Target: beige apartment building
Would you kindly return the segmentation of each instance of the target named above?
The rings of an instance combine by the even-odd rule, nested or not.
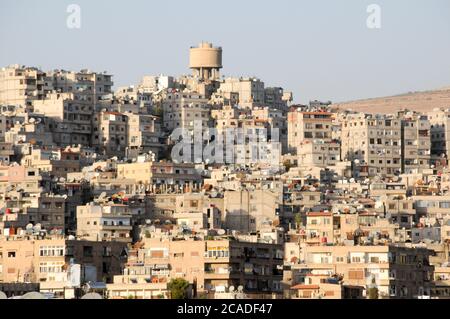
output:
[[[252,117],[257,121],[261,121],[267,123],[268,129],[267,128],[268,136],[268,140],[281,143],[282,148],[282,152],[285,153],[288,148],[288,126],[286,122],[286,117],[281,110],[276,109],[272,109],[268,107],[254,107],[252,110]],[[274,129],[279,130],[275,133]]]
[[[305,283],[305,278],[308,274],[319,275],[340,276],[346,285],[362,286],[367,288],[374,279],[379,292],[380,298],[415,298],[426,295],[430,296],[434,267],[429,265],[429,257],[433,252],[423,248],[389,245],[382,246],[302,246],[299,260],[294,263],[290,263],[290,271],[285,272],[285,280],[293,285]]]
[[[288,114],[288,142],[288,151],[290,152],[297,153],[299,146],[305,141],[313,142],[316,140],[323,140],[327,142],[331,141],[332,133],[332,125],[333,117],[332,113],[324,112],[304,112],[297,109],[293,109]]]
[[[26,282],[39,283],[41,292],[53,292],[58,296],[63,296],[65,288],[72,287],[68,270],[71,262],[95,267],[96,271],[94,280],[111,282],[114,275],[120,274],[126,258],[126,244],[119,242],[97,242],[81,240],[68,240],[61,236],[55,236],[43,237],[35,235],[28,235],[24,236],[18,236],[0,237],[0,282],[15,282],[22,283]]]
[[[115,276],[113,284],[108,284],[108,291],[111,298],[126,298],[130,296],[137,298],[148,298],[167,297],[167,283],[174,278],[183,278],[193,285],[195,292],[199,295],[207,294],[211,298],[216,294],[223,292],[231,286],[237,287],[242,285],[246,294],[258,293],[262,295],[281,292],[282,265],[283,253],[281,245],[239,241],[234,239],[217,238],[210,240],[197,239],[186,237],[177,238],[167,234],[161,234],[154,235],[154,230],[148,233],[130,254],[126,268],[122,276]]]
[[[151,115],[135,114],[127,113],[128,121],[128,154],[136,158],[139,154],[151,152],[157,157],[161,149],[160,137],[161,135],[161,130],[159,118]]]
[[[132,229],[130,208],[126,205],[120,204],[102,204],[90,203],[84,206],[78,206],[76,215],[77,225],[77,237],[87,240],[96,241],[119,241],[129,243],[132,241]]]
[[[5,214],[0,216],[0,231],[5,233],[14,234],[23,231],[29,224],[34,225],[39,224],[42,229],[48,231],[55,231],[53,230],[63,231],[65,227],[65,199],[63,196],[46,194],[35,194],[31,195],[21,192],[12,192],[5,193],[9,199],[1,199],[0,203],[4,205]]]
[[[196,170],[194,164],[180,163],[178,164],[170,162],[162,162],[144,161],[146,162],[124,163],[117,163],[117,178],[122,179],[134,179],[136,183],[148,185],[170,185],[182,187],[189,185],[194,186],[194,184],[201,185],[201,180],[200,175]]]
[[[220,81],[220,86],[216,92],[225,96],[225,97],[230,96],[231,93],[238,93],[238,102],[239,106],[252,109],[255,106],[260,106],[264,105],[265,99],[265,95],[264,82],[258,79],[254,78],[227,78],[221,82]]]
[[[433,224],[437,220],[441,220],[450,217],[450,195],[446,195],[444,196],[412,196],[411,198],[414,203],[414,207],[416,211],[418,217],[428,217]]]
[[[402,157],[401,120],[389,116],[375,115],[377,116],[361,114],[348,114],[342,123],[341,144],[341,156],[343,160],[353,161],[354,172],[359,176],[374,176],[378,175],[387,176],[392,176],[397,173],[401,173],[402,163]]]
[[[54,135],[51,129],[57,125],[55,120],[42,115],[32,113],[29,117],[27,112],[24,116],[23,122],[18,121],[14,122],[13,118],[6,118],[7,127],[5,129],[4,139],[5,141],[13,144],[19,154],[26,154],[26,143],[27,143],[41,147],[51,147],[55,145],[54,140]],[[21,145],[21,149],[18,151],[18,145]],[[0,115],[0,127],[1,125],[2,118]]]
[[[450,142],[450,111],[447,109],[435,109],[427,113],[430,124],[431,142],[431,152],[434,159],[439,159],[443,157],[448,159],[449,154]]]
[[[114,97],[113,104],[118,104],[118,108],[123,108],[118,112],[125,112],[129,110],[135,110],[131,113],[146,113],[150,111],[153,104],[152,95],[153,91],[147,90],[140,86],[131,85],[126,87],[119,87],[114,93]]]
[[[30,106],[33,101],[41,99],[49,92],[53,89],[47,82],[45,73],[36,68],[17,65],[12,65],[0,69],[0,104],[13,105]]]
[[[265,96],[264,99],[264,105],[265,105],[272,109],[276,109],[286,111],[293,98],[292,93],[293,92],[285,92],[283,88],[279,87],[268,87],[264,89]]]
[[[234,124],[231,124],[230,121],[235,121],[242,117],[246,118],[252,114],[251,110],[244,108],[240,108],[236,106],[228,105],[224,105],[223,107],[217,108],[211,110],[211,116],[215,121],[215,128],[219,130],[221,127],[225,128],[229,126],[233,127]]]
[[[116,156],[120,157],[124,156],[128,145],[128,116],[124,114],[117,112],[102,111],[94,115],[93,123],[92,146],[101,154],[109,156]]]
[[[253,189],[255,190],[245,189],[247,190],[229,191],[225,191],[224,194],[223,215],[225,228],[242,231],[243,232],[253,232],[260,229],[265,226],[279,223],[280,206],[282,202],[282,193],[275,190],[263,189]]]
[[[307,168],[314,167],[319,167],[324,168],[335,165],[336,163],[340,161],[340,144],[336,142],[326,142],[323,140],[313,142],[307,141],[297,145],[298,166]]]
[[[421,115],[410,116],[406,115],[402,119],[401,123],[402,125],[402,166],[401,171],[405,174],[421,173],[425,169],[429,169],[431,156],[431,145],[430,130],[431,126],[427,116]]]
[[[55,93],[47,94],[45,98],[33,102],[33,108],[35,113],[42,114],[54,120],[55,123],[51,129],[55,143],[62,146],[81,145],[89,146],[91,143],[93,107],[93,103],[88,101],[79,92],[74,93]]]
[[[163,119],[164,119],[163,126],[166,130],[172,131],[176,128],[183,128],[193,130],[195,121],[200,121],[202,125],[202,128],[207,128],[211,126],[212,122],[210,112],[210,108],[208,105],[208,99],[201,95],[196,93],[178,92],[168,93],[163,102],[163,110],[164,114]]]
[[[34,148],[31,150],[31,154],[23,156],[21,163],[26,167],[36,168],[41,172],[47,172],[51,177],[66,178],[68,173],[79,172],[81,168],[80,159],[81,161],[80,148],[70,148],[68,147],[64,149],[55,148],[57,149],[48,149]]]
[[[105,72],[101,73],[95,72],[85,69],[78,72],[59,70],[55,70],[47,73],[49,85],[57,92],[64,93],[73,92],[81,97],[78,99],[85,101],[94,108],[94,112],[102,105],[101,101],[111,96],[113,83],[112,79],[112,75],[108,74]]]

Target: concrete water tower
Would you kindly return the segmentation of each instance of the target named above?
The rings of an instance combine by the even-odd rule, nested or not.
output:
[[[215,80],[219,79],[220,75],[219,71],[222,67],[222,47],[215,47],[210,43],[206,42],[202,42],[198,47],[190,47],[190,57],[189,66],[193,72],[193,76],[203,80]]]

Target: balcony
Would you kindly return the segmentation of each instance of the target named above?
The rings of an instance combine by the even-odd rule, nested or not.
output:
[[[206,269],[204,275],[205,279],[227,279],[233,276],[236,276],[237,273],[235,272],[230,271],[232,270],[221,268],[217,268],[219,269]]]

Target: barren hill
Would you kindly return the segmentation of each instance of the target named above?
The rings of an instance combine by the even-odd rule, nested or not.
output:
[[[399,110],[406,109],[422,112],[432,111],[435,108],[450,108],[450,87],[440,89],[420,92],[412,92],[395,96],[375,98],[338,103],[331,106],[341,109],[350,109],[354,111],[358,111],[368,113],[382,113],[380,114],[394,113]]]

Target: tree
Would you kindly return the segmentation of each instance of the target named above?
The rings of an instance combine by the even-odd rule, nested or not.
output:
[[[171,280],[168,284],[168,288],[170,291],[172,300],[173,299],[186,299],[187,297],[187,289],[190,285],[189,282],[184,279],[180,278],[176,278]]]
[[[376,285],[376,281],[374,276],[372,279],[372,283],[369,288],[368,291],[368,298],[371,299],[379,299],[379,295],[377,286]]]
[[[296,228],[299,229],[302,224],[302,217],[300,213],[296,213],[298,214],[295,214],[295,218]]]

